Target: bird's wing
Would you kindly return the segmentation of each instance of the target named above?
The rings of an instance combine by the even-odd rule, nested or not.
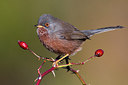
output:
[[[56,27],[57,28],[55,32],[58,38],[61,38],[61,39],[66,39],[66,40],[85,40],[89,38],[82,32],[78,30],[76,27],[73,26],[74,26],[68,23],[60,20],[56,20],[57,22],[56,23],[59,25],[56,25]],[[61,23],[60,22],[61,22]],[[57,27],[58,26],[58,27]]]
[[[59,33],[57,33],[58,37],[62,39],[71,40],[85,40],[89,38],[83,33],[79,31],[69,31],[65,32],[63,31],[59,31]]]

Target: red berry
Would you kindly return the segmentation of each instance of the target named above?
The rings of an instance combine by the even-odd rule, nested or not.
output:
[[[101,49],[99,49],[95,51],[95,56],[100,57],[104,54],[104,51]]]
[[[19,40],[18,41],[19,46],[25,50],[28,49],[28,45],[24,42]]]

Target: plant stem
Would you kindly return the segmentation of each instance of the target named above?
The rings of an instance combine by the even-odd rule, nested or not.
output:
[[[41,77],[40,75],[37,81],[36,85],[39,85],[43,77],[54,70],[55,68],[56,67],[51,67],[50,69],[46,71],[42,74],[41,73]]]
[[[71,68],[70,71],[72,71],[79,79],[83,85],[87,85],[83,79],[78,72],[78,71],[75,70]]]

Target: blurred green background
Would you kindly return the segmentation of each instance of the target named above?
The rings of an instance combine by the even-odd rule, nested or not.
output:
[[[41,61],[38,61],[36,57],[29,52],[22,49],[18,46],[17,41],[20,40],[25,41],[33,51],[44,57],[53,57],[58,56],[50,52],[43,47],[38,39],[34,25],[37,24],[38,19],[41,15],[46,13],[52,15],[72,24],[81,30],[90,29],[94,29],[102,27],[121,25],[127,28],[128,26],[128,0],[1,0],[0,3],[0,85],[34,85],[34,80],[38,76],[37,71],[38,67],[41,65]],[[79,52],[74,56],[71,57],[71,62],[78,62],[83,61],[93,55],[96,49],[101,48],[105,51],[104,57],[94,59],[85,65],[79,66],[73,66],[74,69],[79,69],[82,77],[86,80],[87,84],[96,85],[128,85],[128,55],[127,57],[128,49],[128,29],[124,29],[115,31],[101,34],[94,36],[83,45],[83,50]],[[70,72],[66,72],[66,70],[62,69],[55,70],[56,75],[55,79],[52,74],[49,74],[42,80],[41,85],[81,85],[81,84],[77,77]],[[42,72],[50,68],[51,63],[44,64]]]

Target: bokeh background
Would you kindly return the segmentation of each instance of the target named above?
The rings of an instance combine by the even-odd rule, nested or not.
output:
[[[93,36],[91,40],[87,40],[83,46],[83,50],[79,52],[74,56],[71,57],[71,62],[78,62],[83,61],[93,55],[96,49],[101,48],[105,51],[104,57],[94,59],[85,65],[79,66],[73,66],[74,69],[79,69],[82,76],[88,84],[93,85],[128,85],[128,55],[127,57],[128,49],[128,0],[1,0],[0,3],[0,85],[35,85],[34,80],[38,76],[37,71],[38,67],[40,66],[42,61],[38,61],[38,59],[29,52],[22,49],[18,46],[17,41],[20,40],[25,41],[33,51],[44,57],[51,57],[55,58],[56,54],[50,52],[43,47],[38,39],[34,25],[37,24],[38,18],[43,14],[50,14],[72,24],[81,30],[90,29],[94,29],[102,27],[121,25],[126,27],[126,29],[119,30],[111,32],[101,34]],[[55,71],[56,77],[54,78],[52,74],[49,74],[42,80],[41,85],[82,85],[78,78],[70,72],[68,72],[64,69],[59,69]],[[51,63],[49,62],[43,66],[42,72],[50,68]]]

